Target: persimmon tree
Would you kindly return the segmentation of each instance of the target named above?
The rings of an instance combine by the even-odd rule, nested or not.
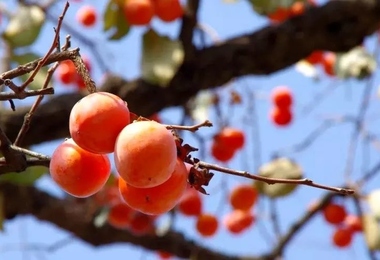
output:
[[[358,178],[350,178],[358,140],[364,139],[377,148],[379,140],[365,125],[365,114],[369,104],[377,62],[377,52],[371,53],[365,43],[366,39],[377,37],[380,24],[380,1],[353,1],[333,0],[323,3],[309,0],[265,1],[245,0],[253,15],[266,19],[267,24],[259,30],[222,41],[217,40],[198,20],[201,0],[109,0],[102,10],[87,2],[41,1],[6,1],[0,6],[2,56],[0,128],[0,224],[20,215],[30,215],[41,221],[49,222],[94,246],[126,242],[153,252],[163,259],[173,256],[195,259],[276,259],[282,257],[295,236],[318,214],[334,229],[330,242],[340,248],[349,247],[355,235],[363,236],[369,259],[376,259],[376,251],[380,250],[380,192],[376,189],[369,190],[362,187],[375,178],[380,169],[380,162],[360,173]],[[230,123],[231,111],[244,106],[252,112],[253,89],[243,93],[230,84],[242,76],[271,74],[294,65],[300,77],[326,77],[342,82],[353,80],[370,82],[365,89],[358,115],[330,118],[292,149],[299,152],[309,145],[330,125],[346,122],[354,126],[345,175],[337,186],[307,178],[296,157],[279,150],[267,161],[253,168],[244,164],[238,169],[228,167],[229,161],[246,152],[260,139],[256,134],[253,141],[244,128]],[[162,218],[192,218],[195,222],[194,229],[205,239],[211,239],[224,227],[232,236],[248,232],[260,221],[272,222],[276,242],[258,255],[233,255],[207,247],[200,241],[193,240],[182,230],[158,221]],[[128,35],[133,27],[143,27],[140,78],[127,80],[113,71],[111,62],[95,47],[96,39],[82,32],[91,27],[100,22],[108,44],[117,44]],[[283,197],[292,196],[300,185],[326,192],[283,232],[278,229],[281,214],[273,205]],[[279,133],[296,121],[292,86],[279,85],[268,92],[269,119]],[[216,193],[208,187],[215,182],[215,176],[229,176],[239,183],[228,189],[223,181],[219,189],[224,195],[221,207],[228,208],[222,213],[208,211],[205,202]],[[151,23],[155,18],[164,23],[181,22],[176,37],[161,35]],[[66,195],[60,198],[38,188],[36,182],[47,175]],[[39,49],[37,42],[47,21],[53,24],[48,49]],[[160,112],[171,106],[184,113],[178,123],[161,117]],[[32,146],[60,139],[60,143],[47,155],[32,150]],[[264,200],[272,204],[269,220],[256,212],[258,203]],[[214,44],[196,43],[195,32],[200,32],[202,39],[210,35]],[[76,11],[76,21],[65,19],[71,10]],[[205,136],[200,133],[213,128],[213,135]],[[346,201],[353,202],[355,211],[346,207]],[[95,80],[96,73],[103,75],[101,80]],[[56,15],[51,10],[59,8],[60,14]],[[38,48],[38,53],[32,52],[30,47]],[[188,143],[188,137],[199,142]],[[83,50],[91,54],[91,58],[83,54]],[[216,115],[206,114],[212,109]],[[323,92],[314,102],[323,98]],[[83,29],[75,28],[74,22]],[[79,43],[73,46],[73,39]]]

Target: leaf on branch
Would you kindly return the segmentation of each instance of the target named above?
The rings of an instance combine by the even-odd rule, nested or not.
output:
[[[303,2],[306,0],[249,0],[249,2],[255,12],[261,15],[267,15],[275,11],[276,9],[280,7],[289,8],[293,3],[298,2]]]
[[[359,46],[346,53],[340,54],[337,55],[336,73],[338,77],[345,79],[349,78],[364,79],[371,75],[375,71],[377,64],[375,58],[370,54],[367,51],[364,47]]]
[[[212,91],[206,90],[205,90],[198,92],[198,93],[194,98],[189,101],[188,106],[192,119],[197,123],[203,122],[209,118],[209,110],[211,106],[215,103],[215,95]]]
[[[107,222],[109,212],[109,208],[107,207],[103,207],[99,213],[100,214],[97,214],[93,221],[94,226],[98,228],[100,228],[104,226]]]
[[[34,78],[34,79],[28,86],[28,88],[33,90],[37,90],[42,88],[46,80],[46,78],[48,74],[48,68],[46,67],[42,67],[39,71]],[[13,62],[17,64],[17,66],[22,65],[23,65],[39,58],[40,58],[40,56],[34,53],[24,53],[22,54],[16,55],[12,55],[11,60]],[[24,81],[28,80],[29,74],[29,73],[21,76],[19,77]],[[50,81],[48,87],[52,87],[52,85]]]
[[[20,4],[18,9],[13,16],[11,16],[10,20],[3,34],[4,39],[7,40],[12,47],[21,47],[28,46],[34,43],[38,37],[40,33],[42,27],[45,21],[45,14],[41,8],[35,5],[31,5],[27,6]]]
[[[278,158],[268,163],[263,165],[259,170],[259,175],[265,177],[275,178],[290,179],[299,179],[303,177],[303,173],[301,167],[293,161],[287,158]],[[270,185],[266,183],[259,181],[255,181],[254,184],[260,193],[272,198],[283,197],[289,195],[294,192],[298,185],[292,184],[280,184],[278,183]]]
[[[146,81],[153,84],[157,84],[163,87],[167,86],[168,84],[174,76],[178,68],[182,63],[184,56],[184,54],[181,42],[177,40],[172,40],[166,36],[161,36],[157,34],[154,30],[150,29],[143,36],[143,50],[141,63],[142,77]]]
[[[20,185],[27,185],[25,186],[33,185],[35,181],[39,179],[41,177],[48,172],[47,168],[43,166],[30,166],[32,167],[28,167],[25,171],[18,173],[8,173],[0,175],[0,183],[3,182],[8,182]]]
[[[119,4],[114,1],[110,0],[107,6],[103,15],[104,25],[103,23],[103,28],[104,32],[111,31],[113,32],[109,38],[111,40],[118,40],[122,38],[128,34],[130,27],[126,19],[124,14],[123,9]]]
[[[380,189],[376,189],[376,190],[371,191],[367,197],[367,201],[372,214],[378,219],[380,220]]]
[[[317,69],[311,64],[306,61],[302,60],[295,64],[295,69],[303,75],[307,77],[311,78],[315,80],[319,80],[319,77]]]
[[[368,214],[363,216],[363,227],[364,235],[367,246],[370,250],[380,250],[380,229],[379,224],[375,216],[373,215]]]

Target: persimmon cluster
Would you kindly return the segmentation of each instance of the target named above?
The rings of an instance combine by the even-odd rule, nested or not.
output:
[[[349,214],[346,209],[343,205],[333,201],[326,206],[322,209],[322,215],[325,221],[330,224],[334,227],[334,231],[331,238],[333,245],[338,246],[336,247],[343,248],[347,247],[352,243],[353,235],[357,233],[363,232],[363,225],[361,217],[357,216],[358,215]]]
[[[290,89],[286,86],[280,86],[273,89],[271,95],[271,99],[273,106],[271,111],[270,112],[270,117],[273,123],[278,126],[285,126],[289,125],[292,121],[293,117],[292,109],[293,101],[293,95]]]
[[[130,207],[135,210],[148,215],[159,215],[165,213],[174,208],[186,190],[189,172],[182,159],[177,156],[177,139],[164,125],[155,121],[145,120],[131,120],[131,115],[127,103],[117,96],[106,92],[95,92],[84,97],[74,105],[71,111],[69,121],[69,127],[71,138],[66,140],[56,148],[51,158],[50,171],[52,178],[63,190],[75,197],[88,197],[100,191],[110,177],[111,166],[108,154],[112,153],[116,169],[120,177],[118,181],[118,190],[125,203]]]
[[[231,160],[237,152],[243,148],[245,141],[245,136],[243,131],[239,129],[230,127],[224,127],[214,136],[213,141],[211,147],[211,155],[216,159],[221,162],[227,162]]]
[[[190,217],[195,217],[196,219],[195,228],[202,237],[213,237],[217,232],[221,225],[225,227],[231,234],[238,234],[243,232],[253,225],[255,221],[255,217],[252,211],[258,199],[258,192],[253,185],[245,184],[238,184],[232,188],[229,194],[229,203],[232,210],[225,215],[220,219],[214,214],[204,212],[202,198],[199,192],[193,189],[187,189],[185,193],[176,207],[179,212],[185,216]]]
[[[154,16],[155,17],[159,18],[161,21],[169,23],[174,21],[182,17],[184,13],[183,8],[179,0],[119,0],[123,8],[126,19],[130,25],[139,26],[149,25]]]

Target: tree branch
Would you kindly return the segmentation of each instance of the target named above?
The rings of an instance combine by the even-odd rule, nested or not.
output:
[[[195,256],[199,260],[238,260],[241,258],[234,256],[230,256],[213,251],[185,238],[182,234],[172,231],[162,236],[155,235],[135,236],[127,231],[115,229],[108,225],[98,228],[92,224],[94,213],[96,209],[90,199],[78,201],[72,198],[60,199],[54,197],[45,192],[41,191],[34,187],[18,186],[4,183],[0,185],[0,190],[7,199],[5,201],[5,215],[8,220],[18,215],[34,215],[38,220],[47,221],[65,230],[74,234],[77,238],[95,246],[101,246],[119,242],[129,243],[140,246],[150,250],[163,250],[183,258],[189,259],[191,256]],[[261,258],[246,258],[244,259],[259,260]]]
[[[372,1],[337,1],[331,1],[322,7],[313,8],[302,15],[290,19],[281,24],[268,26],[254,33],[237,37],[214,46],[195,51],[193,58],[181,66],[167,88],[163,88],[150,84],[140,79],[128,82],[116,76],[109,76],[100,89],[116,94],[127,101],[131,111],[139,115],[148,116],[167,107],[181,105],[185,103],[200,90],[217,87],[224,84],[234,78],[245,75],[260,75],[273,73],[290,66],[299,60],[307,56],[314,50],[347,51],[361,43],[365,37],[376,31],[380,22],[380,0]],[[68,120],[70,109],[82,96],[81,94],[66,94],[52,99],[40,107],[36,112],[36,118],[31,124],[31,130],[25,138],[25,145],[30,145],[68,136]],[[14,140],[15,136],[22,124],[24,116],[28,108],[12,113],[8,111],[0,112],[0,124],[10,139]],[[13,72],[7,76],[15,77],[20,75]],[[63,55],[64,52],[52,55]]]

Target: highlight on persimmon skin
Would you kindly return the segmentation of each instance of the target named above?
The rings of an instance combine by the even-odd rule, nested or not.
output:
[[[49,168],[50,168],[50,174],[53,180],[66,192],[75,197],[83,198],[91,196],[101,190],[107,181],[111,173],[111,165],[107,156],[102,154],[95,154],[87,151],[78,146],[72,138],[66,140],[58,146],[52,155]]]
[[[254,222],[255,220],[255,216],[249,211],[237,210],[233,210],[233,211],[224,216],[223,223],[229,232],[234,233],[232,234],[237,234],[241,233],[251,226]]]
[[[160,185],[149,188],[137,188],[130,185],[120,177],[119,183],[119,189],[122,197],[127,204],[132,208],[143,213],[150,215],[159,215],[167,212],[174,208],[183,195],[187,187],[188,172],[183,162],[179,158],[176,161],[175,169],[172,173],[169,179]]]
[[[177,156],[177,150],[174,138],[171,132],[163,125],[154,121],[138,121],[126,126],[120,133],[116,141],[114,152],[114,157],[116,168],[121,178],[125,180],[130,185],[139,188],[147,188],[156,186],[161,184],[169,179],[176,166]]]
[[[119,97],[113,94],[105,92],[96,92],[86,96],[75,104],[71,111],[69,121],[69,128],[71,136],[78,145],[84,149],[94,153],[104,154],[113,152],[116,140],[118,135],[123,128],[130,123],[130,113],[126,102]]]

